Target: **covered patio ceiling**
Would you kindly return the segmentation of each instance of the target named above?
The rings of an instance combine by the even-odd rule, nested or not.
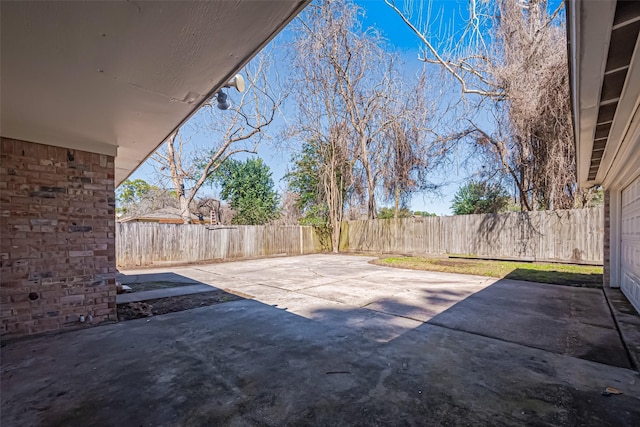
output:
[[[597,1],[584,1],[570,0],[567,5],[569,54],[576,140],[578,183],[584,187],[600,184],[610,188],[621,188],[627,185],[634,169],[640,169],[640,151],[637,146],[640,129],[640,52],[638,35],[640,31],[640,2],[619,0]]]
[[[72,2],[63,1],[41,2],[4,1],[0,4],[1,24],[1,135],[5,137],[111,155],[115,155],[115,183],[121,183],[178,127],[184,122],[302,10],[309,0],[236,1],[187,2],[134,1]]]

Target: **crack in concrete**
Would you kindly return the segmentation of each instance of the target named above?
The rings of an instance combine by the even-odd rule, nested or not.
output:
[[[394,317],[407,319],[409,320],[416,321],[422,323],[426,323],[429,321],[426,321],[408,316],[390,313],[383,311],[370,308],[363,307],[359,307],[359,308],[373,312],[382,314]]]

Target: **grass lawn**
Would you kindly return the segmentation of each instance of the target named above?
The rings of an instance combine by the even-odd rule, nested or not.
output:
[[[492,277],[572,286],[595,287],[602,287],[602,280],[603,268],[599,266],[591,266],[566,264],[502,261],[467,259],[439,258],[407,257],[387,257],[373,261],[374,264],[392,267],[453,273],[468,274]]]

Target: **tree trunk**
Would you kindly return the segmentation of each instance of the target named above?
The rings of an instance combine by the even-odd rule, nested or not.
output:
[[[396,219],[397,219],[399,215],[399,205],[400,193],[400,189],[396,182],[395,195],[394,215],[395,220]]]
[[[192,220],[191,211],[189,206],[189,202],[186,197],[183,196],[185,195],[179,195],[180,209],[180,213],[184,224],[192,224]]]
[[[332,252],[335,253],[339,253],[340,233],[340,227],[338,223],[337,226],[332,226]]]
[[[368,211],[367,213],[368,219],[377,219],[377,213],[375,199],[375,186],[372,168],[369,160],[368,147],[368,139],[363,135],[360,139],[361,155],[361,162],[366,174],[368,197]]]
[[[368,219],[377,219],[377,210],[375,198],[375,185],[372,172],[371,172],[369,163],[367,160],[365,167],[366,174],[367,178],[368,202]]]
[[[371,219],[376,219],[377,217],[377,212],[375,200],[375,196],[373,194],[374,189],[369,186],[369,190],[368,209],[368,218]]]

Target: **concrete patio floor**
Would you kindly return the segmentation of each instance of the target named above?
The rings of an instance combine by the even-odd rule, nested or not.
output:
[[[125,272],[124,282],[172,281],[196,285],[205,284],[243,296],[242,300],[78,331],[5,343],[2,348],[1,426],[28,425],[105,426],[396,425],[537,425],[640,426],[640,375],[634,370],[602,290],[490,279],[483,277],[393,269],[367,264],[371,258],[357,256],[311,255],[299,257],[279,258]],[[606,387],[618,388],[623,394],[606,397],[601,394]]]

